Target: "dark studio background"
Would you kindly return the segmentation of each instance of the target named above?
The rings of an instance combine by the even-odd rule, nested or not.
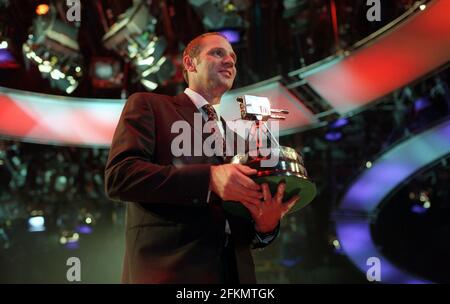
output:
[[[124,204],[109,201],[104,194],[103,174],[108,149],[91,147],[69,147],[28,143],[3,137],[0,141],[0,283],[66,283],[67,257],[80,257],[82,268],[82,283],[119,283],[124,246]],[[316,184],[319,194],[308,207],[283,219],[281,234],[271,246],[261,251],[254,251],[258,281],[262,283],[367,283],[366,276],[353,265],[339,246],[335,229],[336,208],[350,183],[365,168],[367,163],[394,145],[448,118],[450,111],[449,73],[447,65],[386,96],[374,105],[343,119],[342,126],[333,127],[332,121],[281,138],[279,142],[302,153],[309,174]],[[238,57],[235,89],[281,75],[288,86],[290,80],[288,73],[345,50],[406,12],[416,2],[411,0],[382,1],[382,21],[370,22],[366,20],[367,1],[336,0],[290,1],[242,0],[238,1],[209,1],[225,10],[241,40],[232,45]],[[450,246],[449,155],[407,180],[384,202],[372,224],[372,234],[383,254],[402,268],[435,282],[450,282]],[[80,48],[80,64],[86,67],[78,86],[70,96],[97,98],[124,98],[135,92],[148,90],[124,57],[103,45],[104,24],[110,26],[131,6],[133,1],[95,0],[82,2],[82,17],[77,38]],[[204,1],[146,1],[149,10],[156,19],[155,33],[168,41],[163,53],[172,66],[154,91],[158,93],[177,94],[185,88],[181,73],[180,53],[189,40],[202,32],[229,28],[227,21],[219,16],[214,16],[217,29],[210,28],[203,19],[205,13],[196,5]],[[10,1],[0,0],[0,38],[8,37],[15,67],[0,67],[0,86],[34,92],[69,96],[65,91],[41,76],[36,66],[27,64],[22,49],[36,15],[35,8],[41,1],[28,0]],[[120,85],[107,88],[93,84],[91,68],[98,58],[107,58],[119,67],[113,76],[121,78]],[[46,231],[30,232],[27,224],[32,211],[40,210],[45,216]],[[432,206],[427,212],[419,213],[410,211],[422,192],[426,192]],[[338,28],[332,28],[331,5],[336,7]],[[329,139],[328,132],[339,132],[339,138]],[[51,1],[57,7],[63,7],[60,1]]]

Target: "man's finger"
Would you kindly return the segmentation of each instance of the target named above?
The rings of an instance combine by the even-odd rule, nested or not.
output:
[[[260,186],[262,186],[262,190],[263,194],[264,202],[268,202],[272,200],[272,199],[269,187],[267,183],[265,183]]]
[[[237,164],[236,167],[237,169],[243,173],[243,174],[248,175],[256,174],[257,172],[257,170],[255,169],[253,169],[248,166],[240,164]]]
[[[278,187],[276,195],[276,198],[277,202],[281,203],[282,202],[283,194],[284,196],[285,187],[286,187],[285,183],[281,183]]]
[[[299,195],[296,195],[293,197],[285,203],[284,204],[284,213],[288,212],[295,204],[299,201],[300,197]]]

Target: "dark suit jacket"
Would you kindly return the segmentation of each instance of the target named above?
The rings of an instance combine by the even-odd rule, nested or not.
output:
[[[256,283],[253,261],[250,250],[255,233],[252,223],[243,219],[226,215],[217,196],[208,204],[206,200],[209,186],[210,168],[211,164],[220,164],[223,160],[217,157],[195,156],[174,157],[171,151],[172,140],[180,134],[171,132],[171,127],[174,122],[182,120],[194,126],[194,113],[199,113],[192,101],[184,93],[174,97],[149,93],[136,93],[129,98],[124,108],[114,135],[105,172],[105,181],[106,193],[111,199],[127,202],[126,235],[126,249],[122,282],[139,283],[218,283],[223,282],[221,257],[225,241],[225,217],[230,222],[238,275],[240,283]],[[192,144],[195,132],[202,132],[191,127]]]

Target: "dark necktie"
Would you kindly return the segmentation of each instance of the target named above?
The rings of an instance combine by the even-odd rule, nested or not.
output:
[[[202,106],[202,109],[206,112],[208,117],[208,121],[218,121],[218,116],[213,106],[209,104],[205,104],[207,105]]]
[[[220,123],[218,117],[217,113],[212,105],[208,104],[202,106],[202,108],[206,113],[208,117],[207,121],[209,122],[210,121],[216,122],[217,126],[217,129],[215,126],[212,130],[213,134],[220,137],[222,141],[223,149],[222,154],[224,158],[226,154],[226,144],[225,140],[223,136],[218,129],[218,124]]]

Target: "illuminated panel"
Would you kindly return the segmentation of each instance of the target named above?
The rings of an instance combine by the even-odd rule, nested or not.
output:
[[[388,151],[375,161],[370,169],[365,170],[351,186],[343,198],[339,209],[350,216],[341,216],[336,219],[337,234],[343,249],[356,266],[365,273],[370,268],[366,263],[369,257],[378,257],[381,261],[381,281],[387,283],[423,283],[428,282],[399,269],[383,256],[372,240],[370,229],[369,217],[381,202],[407,179],[411,177],[414,173],[450,153],[450,120],[447,121],[433,128],[400,143]]]
[[[48,144],[94,146],[109,147],[124,104],[123,100],[78,98],[47,95],[8,89],[0,87],[0,135],[9,138],[14,138],[24,141]],[[316,121],[311,112],[283,86],[276,81],[271,81],[257,84],[229,92],[223,98],[220,111],[225,118],[231,120],[240,114],[233,111],[233,107],[237,106],[236,97],[245,94],[267,96],[271,101],[272,107],[290,110],[287,120],[280,123],[281,134],[286,134],[297,130]]]
[[[61,97],[6,89],[0,87],[0,135],[25,141],[49,144],[92,146],[109,146],[124,104],[119,100],[108,100]]]
[[[416,13],[382,36],[353,52],[342,60],[337,59],[301,74],[313,88],[317,92],[341,114],[354,110],[386,95],[397,89],[402,87],[443,65],[450,60],[450,0],[436,0],[428,4],[425,10]]]

